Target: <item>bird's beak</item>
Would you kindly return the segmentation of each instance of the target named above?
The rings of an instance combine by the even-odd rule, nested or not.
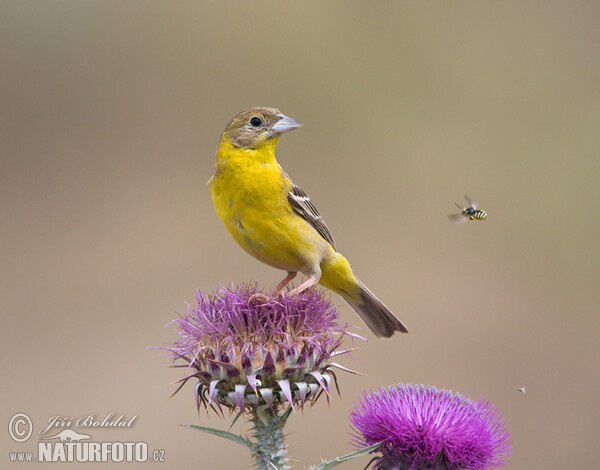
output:
[[[302,126],[301,123],[293,119],[282,114],[278,114],[279,120],[272,128],[273,132],[278,134],[288,132]]]

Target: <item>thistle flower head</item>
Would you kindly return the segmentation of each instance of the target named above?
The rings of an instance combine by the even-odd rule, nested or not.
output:
[[[403,470],[414,469],[441,470],[476,469],[490,469],[504,464],[506,456],[511,453],[510,436],[502,418],[492,405],[480,398],[477,402],[446,390],[416,385],[401,384],[370,394],[365,394],[356,404],[350,414],[356,444],[362,446],[383,442],[377,451],[382,453],[374,468]]]
[[[169,350],[173,355],[173,362],[184,361],[179,367],[191,368],[191,373],[182,379],[178,390],[190,379],[197,379],[195,390],[197,406],[238,408],[242,411],[249,406],[267,405],[271,407],[286,403],[302,406],[308,401],[313,403],[323,391],[329,397],[330,387],[336,378],[330,367],[340,366],[330,360],[333,356],[349,352],[340,348],[345,337],[353,335],[347,331],[350,326],[337,324],[338,315],[334,306],[317,290],[311,289],[298,294],[280,294],[276,296],[265,294],[252,285],[242,285],[238,287],[220,288],[212,295],[197,292],[197,307],[188,306],[187,314],[175,321],[179,338]]]

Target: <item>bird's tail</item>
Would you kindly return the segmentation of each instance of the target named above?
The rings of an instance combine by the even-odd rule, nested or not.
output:
[[[391,337],[396,330],[407,334],[407,329],[401,321],[365,286],[355,277],[348,261],[338,252],[333,252],[333,248],[331,254],[321,264],[322,274],[319,283],[340,295],[358,314],[374,333],[379,337]]]
[[[397,331],[404,333],[408,333],[407,329],[400,319],[397,318],[369,289],[359,281],[359,294],[360,300],[356,300],[343,296],[344,300],[354,309],[376,336],[381,337],[390,337]]]

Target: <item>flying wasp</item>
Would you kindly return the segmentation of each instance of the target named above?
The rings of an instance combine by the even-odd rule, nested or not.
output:
[[[463,207],[456,202],[456,206],[462,211],[460,213],[454,214],[449,215],[448,217],[452,222],[457,223],[463,223],[469,220],[482,220],[487,217],[487,213],[484,211],[477,208],[477,203],[470,198],[465,194],[465,198],[469,205],[468,207]]]

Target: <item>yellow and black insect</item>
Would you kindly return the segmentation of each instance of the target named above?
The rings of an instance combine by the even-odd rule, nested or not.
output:
[[[482,220],[487,217],[487,213],[484,211],[477,208],[477,203],[467,196],[465,194],[465,198],[469,205],[468,207],[463,207],[456,202],[456,206],[462,211],[456,214],[452,214],[448,216],[450,220],[455,223],[463,223],[469,220]]]

